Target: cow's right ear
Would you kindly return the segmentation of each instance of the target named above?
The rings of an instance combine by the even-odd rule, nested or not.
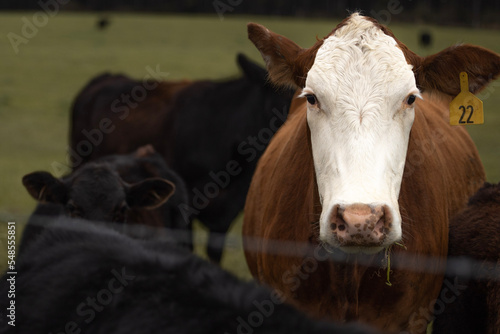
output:
[[[250,23],[247,25],[248,33],[248,37],[260,52],[266,64],[270,81],[279,86],[286,86],[294,88],[304,88],[308,71],[312,67],[317,51],[322,44],[323,40],[319,41],[309,49],[303,49],[292,41],[281,35],[272,32],[263,26],[255,23]]]
[[[23,184],[31,196],[38,201],[47,203],[64,204],[67,200],[67,188],[64,183],[47,172],[41,171],[39,172],[35,172],[25,175],[22,180]]]

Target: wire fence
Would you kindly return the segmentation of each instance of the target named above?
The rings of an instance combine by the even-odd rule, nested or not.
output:
[[[237,250],[254,253],[264,253],[279,256],[301,258],[305,264],[309,261],[343,263],[360,265],[380,269],[382,260],[386,263],[382,265],[387,266],[387,257],[390,256],[390,270],[405,270],[420,273],[430,272],[434,274],[446,274],[450,276],[457,276],[469,280],[486,280],[500,282],[500,262],[496,263],[481,259],[477,259],[471,256],[450,256],[446,259],[447,267],[439,271],[443,258],[431,256],[424,254],[416,254],[402,247],[396,252],[387,249],[374,256],[359,256],[326,247],[320,243],[304,242],[285,240],[272,240],[246,236],[209,232],[221,238],[225,238],[225,245],[222,251],[229,252]],[[136,224],[124,224],[105,222],[92,222],[82,221],[81,225],[76,226],[72,223],[71,228],[78,232],[87,232],[86,224],[100,225],[104,234],[110,229],[118,231],[129,236],[176,244],[184,244],[192,239],[193,245],[206,246],[206,233],[199,230],[193,231],[154,227]],[[30,227],[38,226],[44,228],[50,224],[51,219],[44,215],[41,220],[31,216],[29,223]],[[5,248],[4,242],[6,235],[0,235],[0,247]],[[265,241],[265,250],[263,250],[262,241]],[[60,219],[54,216],[54,220]],[[94,228],[91,232],[96,233]]]

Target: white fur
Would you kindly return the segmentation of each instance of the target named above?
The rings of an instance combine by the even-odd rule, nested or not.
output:
[[[353,14],[347,24],[326,39],[317,53],[314,64],[308,73],[303,95],[313,94],[317,97],[319,108],[308,104],[307,118],[311,133],[312,150],[319,191],[323,209],[320,220],[320,239],[334,247],[338,246],[332,236],[329,219],[331,211],[336,204],[386,204],[393,214],[393,228],[380,249],[364,249],[368,253],[377,251],[401,239],[401,216],[399,212],[398,201],[410,131],[414,118],[414,108],[404,104],[408,94],[419,94],[411,67],[406,61],[394,38],[387,35],[372,23],[357,14]]]

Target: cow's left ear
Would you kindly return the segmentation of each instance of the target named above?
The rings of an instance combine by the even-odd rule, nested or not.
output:
[[[175,185],[171,182],[161,178],[150,178],[128,186],[127,193],[127,204],[132,208],[139,208],[153,209],[158,207],[165,203],[173,194],[175,191]]]
[[[468,73],[469,89],[472,93],[476,93],[480,91],[499,76],[500,72],[500,56],[490,50],[477,46],[465,44],[449,47],[436,54],[422,58],[413,58],[414,71],[417,85],[421,90],[436,90],[452,96],[457,96],[460,92],[460,81],[459,76],[460,72]]]

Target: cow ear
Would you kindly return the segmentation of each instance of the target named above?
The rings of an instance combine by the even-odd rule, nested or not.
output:
[[[151,209],[157,208],[163,204],[172,196],[175,191],[175,185],[171,182],[161,178],[150,178],[131,185],[127,191],[127,204],[131,207]]]
[[[56,178],[47,172],[41,171],[39,172],[35,172],[25,175],[22,180],[23,184],[31,196],[38,201],[48,203],[65,204],[67,200],[67,187],[62,181]]]
[[[477,46],[465,44],[449,47],[436,54],[422,58],[418,64],[413,64],[417,84],[420,89],[425,90],[436,90],[452,96],[457,96],[460,92],[460,83],[459,76],[460,72],[464,72],[468,73],[469,89],[474,94],[480,91],[488,85],[491,81],[496,79],[500,73],[500,56],[490,50]]]
[[[316,52],[324,41],[318,41],[311,49],[303,49],[292,41],[281,35],[272,32],[263,26],[255,23],[250,23],[247,25],[249,38],[260,52],[266,64],[270,81],[279,86],[288,86],[294,88],[300,88],[304,87],[307,74],[314,62]]]
[[[242,70],[245,77],[254,82],[260,85],[265,85],[267,78],[267,71],[263,68],[257,64],[251,61],[243,54],[239,53],[237,56],[237,61],[238,65]]]

